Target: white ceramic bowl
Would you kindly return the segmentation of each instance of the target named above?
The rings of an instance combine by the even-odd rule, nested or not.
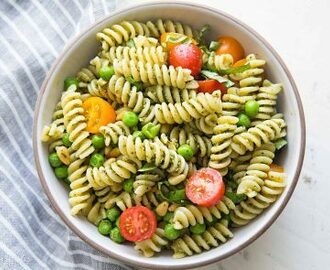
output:
[[[162,1],[143,4],[127,8],[113,13],[91,27],[70,43],[56,61],[44,82],[36,106],[34,124],[33,142],[37,169],[43,188],[56,211],[70,228],[87,243],[106,254],[128,264],[155,269],[180,269],[200,266],[223,259],[237,252],[259,237],[277,218],[287,203],[297,183],[303,160],[305,145],[305,124],[302,106],[296,86],[288,70],[279,56],[274,50],[262,37],[249,27],[229,15],[215,9],[199,5],[168,1]],[[255,220],[246,226],[235,230],[233,239],[222,245],[209,251],[193,256],[180,259],[173,259],[169,253],[163,253],[152,258],[145,258],[133,249],[132,245],[119,245],[99,234],[95,226],[83,219],[71,216],[67,189],[56,179],[47,159],[47,146],[41,143],[40,138],[42,127],[50,122],[53,109],[60,97],[63,86],[63,80],[66,76],[75,74],[81,67],[86,66],[89,60],[95,55],[99,45],[94,35],[105,27],[119,21],[132,19],[143,21],[158,18],[178,20],[198,28],[207,23],[211,26],[210,38],[215,38],[220,35],[228,35],[236,37],[243,45],[247,53],[256,53],[262,58],[267,59],[267,77],[276,82],[282,82],[285,89],[278,100],[279,110],[284,113],[288,126],[288,146],[281,154],[277,162],[284,166],[288,176],[286,189],[279,199],[266,211]]]

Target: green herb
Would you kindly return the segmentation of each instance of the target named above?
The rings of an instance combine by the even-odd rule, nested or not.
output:
[[[234,204],[238,204],[239,203],[247,198],[245,194],[238,194],[231,192],[226,192],[225,195],[227,197],[231,200],[232,200]]]
[[[143,165],[142,168],[139,169],[138,172],[147,172],[155,170],[157,168],[154,164],[148,163],[147,163]]]
[[[232,67],[227,69],[219,70],[219,72],[221,75],[225,75],[241,73],[251,68],[252,67],[248,64],[247,64],[245,65],[244,65],[236,67]]]
[[[220,43],[216,41],[211,41],[210,45],[209,46],[209,50],[211,51],[215,51],[220,47]]]
[[[196,37],[198,43],[203,44],[204,44],[204,39],[203,41],[205,33],[210,30],[210,26],[207,24],[203,26],[199,31],[197,35],[197,39]]]
[[[201,73],[201,75],[205,77],[205,78],[217,80],[219,82],[223,84],[228,88],[234,85],[234,83],[228,79],[221,76],[218,73],[206,70],[202,70]]]
[[[279,150],[283,148],[284,146],[288,144],[288,142],[284,139],[282,138],[275,141],[275,146],[277,150]]]
[[[126,77],[126,80],[131,84],[137,88],[137,91],[141,91],[143,90],[143,86],[142,82],[136,81],[134,79],[131,74],[130,76]]]
[[[185,190],[185,189],[170,191],[165,194],[164,193],[162,189],[163,186],[169,186],[169,183],[167,182],[158,182],[158,186],[159,194],[162,199],[172,203],[176,203],[182,205],[184,205],[189,204],[189,200],[186,199]]]

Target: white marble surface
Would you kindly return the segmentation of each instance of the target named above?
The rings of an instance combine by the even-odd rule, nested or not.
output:
[[[239,253],[217,264],[201,268],[205,270],[275,269],[280,270],[285,269],[296,270],[330,269],[330,181],[329,176],[330,162],[330,146],[328,142],[330,133],[330,71],[330,0],[282,0],[274,1],[248,0],[208,0],[203,2],[229,13],[251,26],[267,39],[282,57],[288,66],[298,86],[305,110],[307,130],[307,145],[304,166],[296,189],[288,205],[272,227],[251,245]],[[130,1],[117,1],[122,5],[136,1]]]

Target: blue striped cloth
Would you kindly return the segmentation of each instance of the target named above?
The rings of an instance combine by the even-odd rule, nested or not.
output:
[[[114,261],[104,256],[83,242],[69,230],[54,212],[44,194],[38,179],[34,165],[31,139],[33,111],[39,90],[49,68],[65,44],[82,29],[115,8],[117,2],[108,0],[0,0],[0,161],[0,269],[36,269],[108,269],[112,270],[129,269],[124,266],[120,266]]]

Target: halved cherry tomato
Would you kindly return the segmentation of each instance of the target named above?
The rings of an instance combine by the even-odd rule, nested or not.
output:
[[[202,168],[194,173],[189,179],[186,185],[186,194],[189,200],[198,205],[206,207],[209,207],[214,205],[221,200],[223,196],[225,191],[225,186],[221,174],[216,170],[209,168]]]
[[[270,164],[270,171],[272,171],[282,173],[284,172],[284,168],[274,163]]]
[[[84,101],[82,106],[84,110],[85,115],[87,119],[87,126],[86,128],[90,133],[95,134],[99,132],[99,128],[102,126],[106,125],[111,122],[115,122],[116,116],[115,110],[114,109],[108,102],[103,99],[99,97],[89,97]]]
[[[165,32],[161,35],[160,39],[161,45],[165,47],[169,50],[170,50],[174,47],[180,44],[185,44],[183,43],[191,44],[189,43],[197,44],[197,42],[193,39],[192,38],[182,34],[171,32]]]
[[[132,242],[136,242],[145,240],[151,238],[154,233],[156,232],[157,222],[155,214],[149,209],[143,206],[136,206],[127,209],[122,213],[119,219],[119,228],[122,235],[125,239]]]
[[[245,58],[240,60],[239,60],[233,64],[233,67],[239,67],[244,65],[247,64],[247,60]]]
[[[181,44],[172,48],[169,53],[169,64],[175,67],[181,66],[180,67],[186,68],[191,70],[191,75],[195,76],[199,74],[201,70],[203,62],[202,59],[202,52],[196,45],[192,44]]]
[[[216,90],[221,90],[222,94],[223,94],[227,93],[227,89],[224,85],[217,81],[212,79],[208,79],[210,80],[197,81],[199,85],[198,92],[209,93],[211,93]]]
[[[232,37],[227,36],[223,36],[218,39],[219,44],[220,42],[220,46],[217,50],[216,53],[217,55],[226,54],[231,54],[233,58],[234,62],[234,63],[243,58],[244,58],[245,54],[244,48],[242,46],[237,40]]]

